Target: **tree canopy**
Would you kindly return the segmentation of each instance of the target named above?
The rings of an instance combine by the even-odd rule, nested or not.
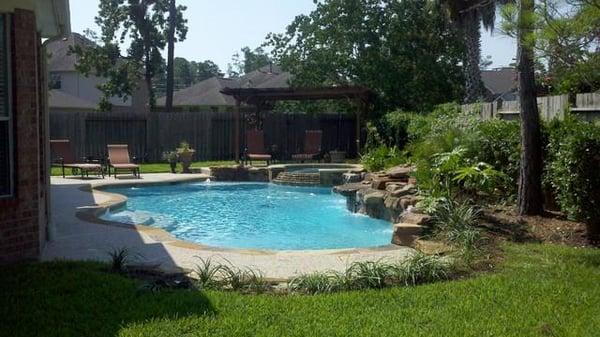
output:
[[[80,72],[107,78],[107,82],[98,86],[103,93],[103,97],[100,103],[100,110],[110,110],[109,98],[115,95],[124,99],[130,96],[137,87],[140,77],[144,78],[146,89],[149,95],[149,106],[153,108],[155,101],[155,92],[152,84],[153,80],[161,71],[163,60],[160,52],[165,48],[167,29],[167,22],[169,11],[169,0],[100,0],[99,11],[95,21],[101,29],[100,36],[92,36],[97,44],[90,46],[77,46],[71,50],[80,56],[77,67]],[[187,31],[186,21],[183,17],[184,6],[177,6],[177,21],[175,26],[176,38],[180,41],[185,39]],[[131,41],[125,53],[121,50],[127,41]]]
[[[414,110],[425,110],[436,104],[459,99],[463,90],[463,78],[460,65],[464,55],[464,46],[456,30],[434,2],[427,0],[404,1],[382,0],[326,0],[317,4],[317,8],[309,14],[297,16],[284,33],[268,35],[266,45],[272,47],[273,59],[286,70],[294,74],[293,86],[342,85],[351,84],[368,86],[379,94],[378,106],[381,110],[398,108]]]
[[[575,93],[596,91],[600,89],[600,0],[569,0],[565,1],[551,0],[544,0],[537,4],[534,11],[529,19],[535,28],[527,42],[536,51],[537,76],[538,84],[552,93]],[[515,36],[517,31],[517,6],[505,6],[502,12],[503,19],[502,28],[507,35]]]
[[[232,62],[228,66],[228,77],[238,77],[260,68],[264,66],[269,65],[271,61],[268,55],[262,47],[258,47],[253,50],[246,46],[241,49],[242,54],[237,53],[232,56]]]

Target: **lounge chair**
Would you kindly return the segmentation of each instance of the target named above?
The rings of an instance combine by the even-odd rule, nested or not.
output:
[[[68,139],[64,139],[60,140],[50,140],[50,144],[52,156],[52,166],[56,166],[61,167],[63,179],[65,176],[65,168],[71,168],[74,175],[75,174],[80,174],[82,178],[85,176],[89,176],[89,172],[94,172],[100,175],[104,178],[104,172],[101,164],[97,163],[91,163],[84,159],[80,162],[77,162],[73,149]]]
[[[117,176],[117,171],[122,170],[131,171],[135,177],[140,178],[140,166],[133,163],[130,159],[128,148],[127,144],[121,145],[107,145],[109,163],[108,161],[108,172],[110,177],[110,168],[113,167],[115,179]]]
[[[253,160],[263,160],[267,162],[268,166],[273,156],[267,153],[264,144],[264,134],[262,130],[249,130],[246,134],[246,148],[244,152],[246,162],[250,162],[251,165]]]
[[[321,154],[322,130],[306,130],[305,135],[303,153],[295,154],[292,155],[292,159],[303,162],[303,161],[308,160],[318,159]]]

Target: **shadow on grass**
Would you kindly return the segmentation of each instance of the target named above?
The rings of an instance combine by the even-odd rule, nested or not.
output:
[[[209,300],[199,290],[164,290],[157,292],[143,291],[142,282],[110,272],[106,264],[91,262],[47,262],[5,267],[0,273],[0,320],[2,328],[0,335],[11,336],[116,336],[123,327],[152,320],[170,319],[175,320],[191,316],[216,315],[215,311]]]

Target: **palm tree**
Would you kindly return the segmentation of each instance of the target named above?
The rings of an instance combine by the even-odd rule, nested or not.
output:
[[[482,97],[483,91],[483,86],[481,78],[481,72],[479,66],[481,58],[481,36],[480,27],[482,23],[486,31],[493,31],[496,17],[496,6],[509,2],[509,0],[438,0],[448,14],[451,20],[456,23],[463,32],[464,40],[467,51],[466,57],[464,61],[465,91],[464,103],[469,103],[476,102]]]

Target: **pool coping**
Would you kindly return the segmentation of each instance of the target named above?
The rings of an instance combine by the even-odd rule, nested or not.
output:
[[[232,252],[249,255],[284,255],[288,254],[299,255],[341,255],[399,250],[407,248],[392,244],[368,247],[328,249],[296,250],[281,250],[236,248],[217,246],[211,246],[179,239],[163,229],[141,224],[130,224],[102,219],[99,217],[108,210],[115,210],[123,207],[126,203],[128,198],[124,195],[104,191],[105,188],[116,187],[155,186],[180,184],[207,180],[208,176],[200,177],[195,176],[191,177],[181,177],[160,181],[129,181],[125,183],[109,182],[102,182],[95,185],[86,185],[78,188],[81,192],[95,193],[108,197],[107,201],[95,205],[85,206],[74,214],[78,219],[91,223],[133,230],[149,235],[153,239],[165,245],[202,251],[221,252]]]

